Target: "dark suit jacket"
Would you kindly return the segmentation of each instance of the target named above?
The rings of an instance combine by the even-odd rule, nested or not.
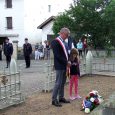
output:
[[[30,43],[25,44],[23,46],[23,50],[24,56],[30,56],[30,55],[32,52],[32,47]]]
[[[53,40],[51,43],[51,48],[53,49],[54,59],[54,66],[56,70],[66,70],[67,60],[64,52],[62,47],[58,41],[57,40]]]
[[[4,52],[5,56],[11,56],[13,53],[13,47],[11,43],[6,44],[5,42],[4,47]]]
[[[72,45],[73,41],[71,37],[69,35],[68,42],[68,49],[71,50],[72,49]]]

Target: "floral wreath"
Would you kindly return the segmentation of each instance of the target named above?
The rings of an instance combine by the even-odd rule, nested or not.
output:
[[[94,90],[93,90],[90,92],[89,93],[84,99],[82,103],[82,109],[85,113],[89,113],[95,108],[103,102],[103,100],[102,96],[99,95],[98,91]]]

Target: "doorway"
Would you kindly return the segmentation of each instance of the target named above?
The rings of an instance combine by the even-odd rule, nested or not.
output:
[[[55,36],[53,35],[49,35],[48,33],[47,38],[47,39],[51,44],[51,41],[55,39]]]
[[[5,39],[8,37],[0,37],[0,60],[1,60],[5,58],[3,54],[3,48],[4,50],[3,46],[5,42]]]
[[[8,37],[0,37],[0,45],[4,45],[2,44],[6,41],[4,40]]]

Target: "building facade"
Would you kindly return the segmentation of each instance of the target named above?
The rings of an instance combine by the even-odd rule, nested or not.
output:
[[[48,37],[53,34],[52,29],[53,21],[55,20],[53,20],[49,22],[49,18],[50,19],[53,17],[51,16],[56,16],[61,13],[65,11],[65,9],[69,9],[69,7],[73,0],[40,0],[42,1],[36,0],[29,0],[29,3],[28,0],[25,0],[25,10],[26,14],[25,19],[26,28],[28,28],[25,30],[28,30],[29,27],[29,33],[34,33],[32,37],[31,35],[33,41],[36,42],[42,41],[43,44],[45,39],[46,41],[47,39],[47,34],[48,36]],[[37,27],[43,23],[43,25],[45,21],[46,23],[48,20],[48,24],[44,25],[46,26],[42,28],[41,27],[37,29]],[[38,35],[39,33],[39,37]]]
[[[44,43],[44,41],[48,40],[49,42],[53,40],[54,38],[54,34],[52,29],[54,21],[55,21],[55,16],[52,16],[50,17],[37,27],[38,29],[42,29],[42,36],[41,34],[42,39],[42,43]]]
[[[18,46],[21,48],[24,42],[24,38],[26,37],[28,38],[30,43],[33,44],[39,43],[39,42],[43,41],[42,38],[42,31],[41,29],[37,29],[37,26],[44,22],[47,19],[53,15],[54,16],[55,16],[59,13],[65,11],[63,10],[69,8],[69,4],[73,1],[71,0],[60,0],[56,1],[52,0],[41,0],[43,1],[35,0],[0,0],[0,44],[2,44],[7,36],[8,38],[9,36],[10,42],[18,40]],[[51,30],[46,30],[47,32]]]
[[[10,42],[14,41],[15,40],[19,41],[19,39],[21,43],[23,36],[24,38],[24,0],[0,0],[0,44],[2,44],[7,36],[10,40]]]

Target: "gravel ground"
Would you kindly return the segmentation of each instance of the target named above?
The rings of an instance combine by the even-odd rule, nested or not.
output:
[[[80,77],[79,84],[79,93],[82,97],[82,99],[77,100],[71,101],[71,104],[62,104],[64,105],[60,108],[55,107],[51,105],[51,93],[37,93],[27,98],[25,102],[21,104],[16,106],[10,107],[1,111],[0,110],[0,115],[85,115],[83,111],[80,111],[81,107],[82,100],[91,90],[96,90],[100,93],[99,94],[103,96],[104,100],[106,100],[109,96],[110,95],[115,91],[115,77],[109,77],[99,76],[95,76],[89,77],[85,76],[81,78]],[[65,91],[66,98],[69,98],[68,93],[68,85],[66,85],[65,89],[66,93]]]

